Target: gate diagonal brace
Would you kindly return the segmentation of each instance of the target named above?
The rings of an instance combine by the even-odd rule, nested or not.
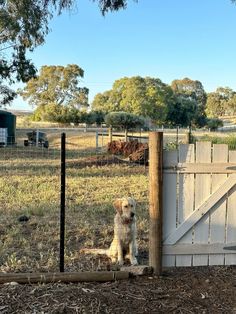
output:
[[[209,196],[207,200],[188,217],[177,229],[164,240],[164,244],[174,244],[178,242],[199,220],[207,213],[212,209],[214,205],[220,201],[230,189],[236,185],[236,174],[232,174],[216,191]]]

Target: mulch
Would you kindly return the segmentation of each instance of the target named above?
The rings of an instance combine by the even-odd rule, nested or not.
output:
[[[164,271],[162,276],[159,278],[144,276],[115,282],[95,283],[61,284],[61,283],[32,285],[6,284],[0,286],[0,313],[101,313],[166,313],[236,313],[236,266],[222,267],[171,268]]]

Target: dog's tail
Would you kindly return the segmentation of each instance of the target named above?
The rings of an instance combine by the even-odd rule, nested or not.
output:
[[[109,249],[93,249],[87,248],[89,249],[84,248],[86,249],[81,249],[80,251],[81,253],[90,254],[104,255],[108,255],[109,251]]]

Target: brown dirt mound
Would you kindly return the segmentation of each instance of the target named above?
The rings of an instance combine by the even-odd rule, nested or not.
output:
[[[144,149],[148,147],[147,144],[140,143],[136,140],[128,142],[126,142],[118,140],[115,140],[109,143],[108,144],[108,152],[117,155],[122,155],[126,157],[127,157],[131,154],[139,150]]]
[[[149,149],[147,143],[143,144],[144,143],[140,143],[136,140],[128,142],[124,142],[119,140],[115,141],[113,141],[108,144],[108,152],[113,154],[116,155],[121,155],[125,157],[129,157],[129,161],[137,163],[142,164],[148,164]]]

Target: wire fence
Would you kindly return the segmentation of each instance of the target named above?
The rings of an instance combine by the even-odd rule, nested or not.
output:
[[[137,203],[137,237],[139,249],[139,263],[144,264],[148,261],[148,179],[146,166],[132,163],[126,159],[107,153],[107,142],[105,138],[96,145],[96,132],[83,132],[76,130],[66,130],[66,186],[65,247],[65,271],[96,270],[111,269],[112,265],[110,260],[104,256],[99,256],[80,253],[83,248],[108,248],[113,238],[113,231],[115,210],[112,205],[115,199],[126,196],[133,197]],[[4,272],[17,272],[59,271],[60,208],[60,145],[62,130],[46,130],[49,148],[32,144],[25,146],[27,130],[17,130],[15,146],[0,147],[0,254],[0,270]]]

